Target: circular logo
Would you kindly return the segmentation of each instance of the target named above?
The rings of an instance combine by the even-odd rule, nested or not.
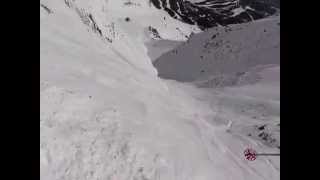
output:
[[[257,153],[254,149],[248,148],[244,151],[245,158],[250,161],[254,161],[255,160],[257,156]]]

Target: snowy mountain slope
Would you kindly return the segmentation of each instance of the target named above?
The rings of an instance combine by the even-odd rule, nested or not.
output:
[[[195,119],[201,116],[203,121],[199,124],[199,134],[206,140],[203,142],[212,142],[204,145],[208,149],[208,154],[212,155],[213,159],[217,157],[217,148],[227,154],[221,155],[225,158],[230,160],[236,157],[241,156],[239,150],[244,148],[241,144],[246,141],[245,146],[253,148],[262,153],[280,153],[280,66],[270,66],[262,69],[259,73],[262,79],[258,83],[241,86],[226,87],[219,89],[206,88],[196,89],[192,88],[193,86],[188,83],[181,84],[171,80],[166,80],[167,84],[179,86],[179,89],[183,89],[185,93],[197,100],[198,106],[207,112],[197,113],[194,114]],[[259,159],[269,165],[263,167],[259,164],[243,163],[239,163],[238,170],[242,171],[242,168],[250,168],[259,175],[264,174],[259,178],[268,177],[267,179],[277,179],[280,172],[280,157],[263,157]],[[208,127],[202,127],[205,123]],[[246,178],[250,179],[251,175]],[[221,160],[227,162],[229,160]]]
[[[269,152],[277,152],[280,147],[280,65],[274,65],[262,67],[257,72],[261,78],[258,82],[250,84],[238,86],[227,87],[217,90],[219,93],[219,104],[220,112],[224,117],[228,114],[233,120],[233,127],[229,130],[236,134],[240,134],[254,139],[270,148]],[[224,119],[218,116],[217,116],[217,119]]]
[[[110,39],[118,39],[123,35],[117,30],[121,29],[125,29],[125,30],[136,34],[137,38],[143,38],[140,36],[144,36],[142,29],[146,29],[150,27],[154,28],[158,31],[160,36],[164,39],[177,40],[185,40],[187,35],[188,35],[192,32],[197,32],[200,30],[195,26],[191,26],[178,21],[172,18],[164,12],[156,9],[146,0],[117,0],[119,1],[113,0],[106,1],[102,0],[93,0],[89,1],[83,0],[77,0],[73,1],[69,0],[65,0],[68,5],[74,9],[80,11],[81,16],[86,16],[86,14],[92,15],[96,24],[99,28],[104,36]],[[124,21],[127,18],[129,18],[129,22]],[[155,22],[154,19],[158,19]]]
[[[251,164],[243,158],[242,152],[245,147],[252,146],[260,150],[267,150],[268,146],[260,144],[248,137],[240,135],[233,135],[226,132],[227,126],[223,124],[219,126],[208,123],[216,116],[216,109],[202,100],[207,94],[192,86],[171,82],[163,81],[157,77],[157,70],[152,66],[145,43],[149,36],[145,31],[152,22],[163,39],[180,40],[185,38],[176,27],[189,32],[193,31],[190,26],[174,20],[166,27],[160,23],[163,18],[162,11],[154,10],[160,14],[154,16],[153,12],[149,17],[138,9],[130,11],[118,1],[100,1],[96,0],[86,1],[40,0],[40,7],[40,176],[42,180],[81,179],[152,180],[189,180],[236,179],[242,180],[279,179],[279,171],[276,164],[268,158],[261,158]],[[125,21],[125,17],[130,17],[130,22]],[[228,121],[221,116],[223,122]],[[158,22],[154,20],[161,17]]]
[[[210,29],[206,32],[194,35],[189,40],[170,52],[162,55],[153,63],[157,69],[160,77],[165,78],[174,79],[180,81],[198,81],[201,85],[206,87],[215,86],[234,85],[258,80],[255,75],[255,71],[251,69],[259,65],[280,64],[280,16],[272,18],[265,19],[249,23],[236,25],[231,25],[228,27],[219,27]]]
[[[264,18],[275,14],[279,12],[280,6],[280,0],[199,0],[194,1],[186,0],[151,0],[154,6],[167,12],[171,16],[184,22],[189,24],[193,24],[197,25],[201,29],[205,29],[213,27],[219,25],[225,26],[225,25],[242,23]]]
[[[273,17],[250,23],[213,28],[201,33],[193,35],[189,40],[176,48],[158,58],[153,64],[157,69],[160,77],[185,82],[189,82],[203,89],[206,93],[196,96],[202,103],[207,104],[215,114],[213,118],[207,118],[207,121],[215,127],[230,125],[227,131],[237,137],[248,138],[262,146],[264,151],[278,153],[280,146],[280,17]],[[279,170],[279,159],[268,159],[274,168]],[[231,149],[235,149],[232,144],[228,144],[229,140],[224,144]]]
[[[128,0],[111,0],[107,1],[103,0],[62,0],[58,1],[40,0],[41,5],[40,9],[41,13],[46,10],[42,7],[49,7],[53,13],[55,10],[60,11],[61,6],[69,8],[69,11],[74,11],[81,20],[88,28],[88,30],[93,32],[107,43],[112,43],[112,46],[121,51],[125,51],[121,56],[127,56],[136,53],[126,59],[134,59],[134,56],[144,60],[139,60],[140,63],[149,63],[148,57],[146,57],[147,53],[144,43],[147,42],[152,41],[153,37],[152,32],[150,32],[150,27],[156,30],[161,39],[165,40],[178,41],[186,40],[191,32],[199,32],[200,30],[195,26],[188,25],[172,18],[164,12],[156,9],[150,5],[147,0],[128,1],[134,5],[127,5]],[[49,14],[45,12],[40,18]],[[137,51],[128,52],[133,49]],[[128,47],[123,44],[130,44]],[[129,17],[129,21],[125,20]],[[153,20],[157,18],[157,22]]]

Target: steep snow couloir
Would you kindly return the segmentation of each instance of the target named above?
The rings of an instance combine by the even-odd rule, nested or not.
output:
[[[166,82],[157,77],[157,73],[149,57],[145,42],[151,38],[149,25],[155,28],[162,39],[183,41],[192,32],[199,32],[198,28],[171,18],[164,12],[150,6],[149,1],[91,0],[40,0],[40,179],[45,180],[82,180],[87,179],[96,180],[100,179],[121,180],[193,180],[236,179],[240,180],[279,179],[279,169],[268,159],[259,159],[250,165],[242,156],[243,148],[252,145],[260,149],[265,146],[253,144],[251,139],[238,136],[238,138],[225,131],[226,125],[213,126],[207,121],[215,116],[216,112],[210,105],[198,99],[206,94],[195,87],[174,82]]]

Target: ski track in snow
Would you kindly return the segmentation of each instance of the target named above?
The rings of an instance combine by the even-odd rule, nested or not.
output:
[[[279,160],[274,157],[258,159],[254,162],[247,162],[241,153],[248,146],[261,150],[272,151],[278,150],[262,143],[259,139],[246,136],[246,127],[255,132],[249,125],[261,124],[261,119],[251,119],[251,112],[260,117],[266,111],[253,108],[255,101],[267,105],[271,113],[266,114],[263,121],[271,124],[280,121],[276,107],[280,101],[276,98],[270,102],[270,96],[279,94],[268,91],[263,92],[259,90],[266,87],[279,88],[270,74],[280,72],[276,67],[262,72],[268,78],[258,84],[220,89],[198,89],[191,84],[159,79],[150,59],[145,44],[147,40],[145,30],[150,25],[157,28],[161,37],[172,41],[185,40],[185,37],[175,30],[176,26],[187,34],[193,31],[193,27],[172,19],[164,13],[149,6],[147,1],[131,1],[141,5],[135,8],[122,8],[125,1],[113,0],[106,1],[102,0],[58,0],[54,1],[40,0],[41,4],[51,10],[48,14],[44,8],[40,8],[40,174],[40,180],[102,180],[210,180],[214,179],[229,180],[238,180],[279,179]],[[102,37],[94,31],[95,26],[85,25],[76,9],[92,14],[98,27],[102,29]],[[104,25],[115,22],[115,37],[107,33],[108,27]],[[153,19],[167,16],[166,27]],[[253,110],[248,113],[241,113],[242,103]],[[122,20],[128,15],[133,21],[127,23]],[[259,95],[246,94],[248,88]],[[113,37],[112,44],[104,37]],[[266,95],[262,99],[260,94]],[[142,21],[137,20],[143,16]]]

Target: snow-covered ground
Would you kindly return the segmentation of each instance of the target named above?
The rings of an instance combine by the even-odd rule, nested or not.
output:
[[[223,180],[234,179],[240,180],[279,179],[279,157],[259,157],[254,163],[244,159],[243,152],[246,147],[252,147],[261,152],[278,152],[277,144],[265,142],[259,136],[259,128],[265,124],[265,133],[272,132],[272,136],[277,136],[277,130],[273,125],[280,122],[279,115],[279,85],[277,75],[280,68],[272,66],[259,71],[263,79],[257,83],[239,87],[229,87],[222,89],[201,89],[189,84],[160,79],[150,59],[146,45],[150,38],[146,32],[149,26],[156,28],[162,39],[173,41],[182,41],[192,32],[199,32],[196,28],[170,18],[164,13],[148,5],[148,1],[130,1],[140,3],[141,6],[123,6],[126,1],[114,0],[40,0],[40,15],[40,180],[99,180],[206,180],[219,179]],[[130,17],[130,22],[125,21],[125,17]],[[253,133],[249,137],[246,133]]]
[[[249,71],[249,69],[259,65],[280,64],[280,16],[277,16],[248,23],[235,25],[231,25],[228,27],[218,27],[210,29],[205,32],[196,34],[187,41],[169,53],[165,53],[153,63],[158,70],[159,75],[164,78],[174,79],[180,81],[186,82],[195,81],[206,81],[219,76],[229,76],[227,78],[236,77],[241,75],[245,72]]]

